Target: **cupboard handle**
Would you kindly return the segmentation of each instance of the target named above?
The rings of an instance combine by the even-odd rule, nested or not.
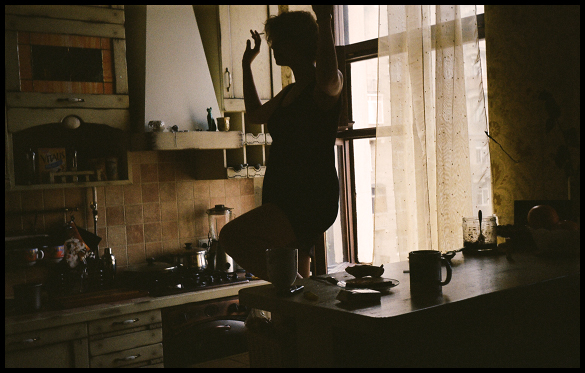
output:
[[[133,355],[122,358],[117,358],[113,360],[115,361],[130,361],[138,358],[142,355],[138,354],[137,355]]]
[[[81,98],[58,98],[57,101],[64,102],[64,101],[72,103],[83,102],[85,102],[85,100]]]
[[[112,325],[123,325],[132,324],[139,321],[139,318],[133,318],[135,319],[130,319],[122,321],[117,321],[112,323]]]
[[[226,87],[228,93],[229,92],[232,84],[232,77],[227,67],[224,73],[224,84],[228,84],[227,85]]]
[[[25,339],[19,342],[15,342],[12,344],[31,344],[40,341],[40,337],[35,337],[37,338],[31,338]]]

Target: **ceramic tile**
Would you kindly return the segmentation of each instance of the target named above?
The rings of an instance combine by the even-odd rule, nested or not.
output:
[[[211,180],[210,183],[210,197],[225,197],[226,193],[225,184],[225,180]]]
[[[142,243],[144,243],[144,229],[143,225],[139,224],[140,225],[127,225],[126,228],[126,237],[128,245]]]
[[[135,181],[135,183],[130,185],[123,185],[124,199],[124,204],[127,205],[140,204],[142,201],[142,193],[141,185]]]
[[[126,224],[125,223],[124,212],[124,206],[121,205],[115,206],[106,207],[106,222],[107,226],[122,225]]]
[[[144,222],[143,215],[143,205],[132,205],[128,206],[124,206],[125,212],[125,224],[132,225],[137,224],[141,224]]]
[[[177,198],[179,199],[186,200],[190,200],[194,199],[193,187],[194,183],[190,181],[180,181],[176,183],[176,188]]]
[[[169,221],[167,222],[162,222],[161,225],[161,232],[162,236],[161,237],[162,241],[174,241],[178,240],[179,236],[178,229],[178,222],[176,221]]]
[[[157,164],[142,164],[140,165],[141,173],[141,182],[145,183],[148,182],[157,182],[158,180],[158,169]]]
[[[146,243],[157,242],[161,241],[161,226],[160,222],[158,222],[154,223],[144,224],[144,242]]]
[[[145,262],[146,258],[145,246],[143,242],[139,244],[129,244],[127,247],[128,264],[130,265],[135,264],[141,264]]]
[[[169,182],[159,183],[159,187],[160,199],[161,202],[172,202],[177,200],[176,185],[174,181],[173,182]]]
[[[175,168],[173,163],[158,163],[158,181],[160,182],[171,181],[175,181]]]
[[[124,200],[123,195],[123,186],[106,186],[105,189],[105,205],[107,206],[122,205]],[[98,197],[98,209],[100,205],[99,196]]]
[[[142,184],[142,199],[143,203],[154,202],[159,202],[159,187],[158,183],[149,183],[145,184]]]
[[[161,211],[160,204],[158,203],[148,203],[141,205],[143,208],[143,215],[144,221],[145,223],[150,222],[157,222],[161,220]]]
[[[107,228],[107,245],[111,247],[118,246],[126,246],[126,226],[113,226]]]
[[[253,195],[254,193],[254,179],[250,179],[246,178],[248,179],[242,179],[240,185],[240,195]]]
[[[176,202],[169,202],[165,203],[161,203],[160,206],[160,212],[161,218],[160,216],[161,221],[177,221],[178,217],[178,213],[177,204]]]

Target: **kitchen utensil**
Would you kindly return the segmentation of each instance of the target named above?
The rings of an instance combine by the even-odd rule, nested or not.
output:
[[[207,253],[205,249],[200,248],[194,249],[193,248],[191,243],[186,243],[185,246],[186,252],[183,254],[185,258],[182,264],[188,268],[196,269],[194,270],[202,271],[206,269],[208,265],[207,257]]]
[[[463,237],[464,245],[463,252],[464,254],[489,253],[496,251],[497,247],[497,225],[495,216],[489,217],[482,217],[481,226],[478,217],[473,217],[463,218]],[[483,235],[483,240],[479,237]]]
[[[298,265],[298,249],[286,248],[279,247],[279,248],[266,249],[266,263],[269,280],[274,286],[279,294],[285,294],[289,292],[297,277]]]
[[[153,258],[149,258],[146,263],[129,266],[123,273],[124,281],[127,281],[129,286],[136,289],[148,289],[158,282],[162,282],[169,277],[180,268],[177,266],[162,262],[158,262]]]
[[[479,245],[483,245],[485,242],[485,238],[483,234],[482,233],[482,212],[480,209],[478,213],[479,229],[479,236],[477,241]]]
[[[219,234],[224,225],[231,221],[234,217],[232,212],[233,208],[227,207],[223,205],[215,205],[215,207],[206,211],[209,222],[209,231],[208,236],[209,240],[208,263],[212,268],[212,269],[229,272],[233,272],[237,271],[238,267],[234,260],[231,258],[219,244]]]
[[[430,294],[437,295],[442,293],[442,287],[450,283],[452,276],[452,269],[448,260],[442,257],[440,251],[430,250],[421,250],[417,251],[413,251],[409,253],[410,285],[411,294]],[[447,276],[445,281],[441,281],[441,264],[445,265],[447,269]]]

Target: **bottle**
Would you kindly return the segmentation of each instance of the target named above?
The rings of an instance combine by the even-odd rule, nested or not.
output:
[[[30,148],[25,152],[24,157],[25,162],[24,165],[24,184],[28,185],[35,184],[36,178],[36,153]]]
[[[107,277],[106,283],[111,285],[114,281],[116,276],[116,261],[115,257],[112,253],[112,249],[108,247],[104,249],[104,254],[102,257],[104,268],[106,279]]]

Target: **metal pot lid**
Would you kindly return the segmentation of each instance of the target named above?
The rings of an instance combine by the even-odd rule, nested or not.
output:
[[[145,264],[139,264],[127,267],[126,271],[129,271],[139,273],[145,273],[166,272],[171,272],[177,269],[177,266],[162,262],[156,262],[153,258],[149,258]]]
[[[234,209],[223,205],[215,205],[215,207],[211,209],[206,210],[206,213],[210,215],[224,215],[227,213],[232,212],[230,211]]]

